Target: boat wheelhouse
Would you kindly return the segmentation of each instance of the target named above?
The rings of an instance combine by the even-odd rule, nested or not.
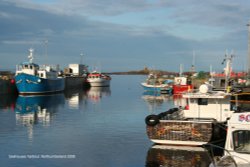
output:
[[[225,147],[225,156],[231,156],[235,161],[238,166],[244,165],[246,166],[250,166],[250,112],[245,112],[241,113],[234,113],[230,119],[228,121],[228,130]]]
[[[215,159],[214,160],[209,166],[212,167],[248,167],[250,166],[250,112],[240,112],[236,113],[233,113],[230,119],[228,120],[227,125],[227,133],[225,145],[224,147],[219,147],[215,145],[211,144],[205,146],[211,149],[212,150],[214,148],[222,150],[225,153],[219,157]]]

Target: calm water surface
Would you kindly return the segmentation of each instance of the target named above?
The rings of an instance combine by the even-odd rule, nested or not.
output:
[[[48,166],[53,167],[101,167],[136,167],[168,165],[169,166],[182,166],[184,162],[188,166],[209,166],[209,158],[204,150],[189,150],[185,148],[180,148],[176,149],[170,148],[154,148],[152,143],[146,136],[144,118],[151,113],[159,113],[168,109],[176,105],[183,105],[184,102],[180,99],[166,96],[153,96],[144,92],[139,83],[145,80],[145,76],[118,76],[114,75],[112,79],[110,88],[83,90],[76,90],[66,91],[65,93],[47,96],[21,97],[1,96],[0,99],[0,162],[1,166],[10,167],[17,167],[21,166],[32,167]]]

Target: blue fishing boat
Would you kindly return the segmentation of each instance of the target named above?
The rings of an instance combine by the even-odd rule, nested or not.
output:
[[[38,94],[51,93],[56,92],[63,91],[65,87],[65,80],[63,77],[59,77],[58,74],[59,71],[58,68],[54,68],[53,66],[48,65],[40,66],[37,64],[33,63],[33,49],[28,50],[30,53],[28,57],[29,58],[29,62],[24,62],[18,65],[16,70],[15,81],[19,94]]]
[[[166,78],[159,77],[153,74],[149,74],[148,77],[145,82],[141,83],[141,84],[145,91],[150,91],[163,93],[167,94],[171,94],[172,92],[172,85],[173,81],[169,79],[164,79]]]

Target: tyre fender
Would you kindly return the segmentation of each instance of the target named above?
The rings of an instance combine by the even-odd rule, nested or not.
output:
[[[149,126],[154,126],[159,123],[159,116],[157,115],[148,115],[145,119],[145,123]]]

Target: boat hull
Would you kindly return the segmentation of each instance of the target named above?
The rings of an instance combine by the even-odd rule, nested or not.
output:
[[[219,127],[215,127],[214,123],[209,121],[195,121],[173,120],[160,120],[159,123],[154,126],[151,126],[147,125],[147,134],[150,140],[155,143],[160,144],[175,145],[179,145],[200,146],[209,143],[213,141],[217,141],[221,138],[220,133],[221,135],[220,129],[217,128]]]
[[[22,73],[15,76],[15,80],[16,84],[19,94],[40,94],[58,92],[63,91],[65,87],[65,80],[64,78],[46,79],[31,75]]]
[[[169,94],[172,92],[172,88],[163,84],[164,85],[150,85],[145,83],[141,83],[141,84],[145,91],[149,91],[160,92],[170,93]]]
[[[88,81],[91,87],[106,87],[110,86],[110,80],[102,79],[88,79]]]
[[[65,76],[65,89],[80,89],[85,87],[89,87],[90,85],[87,83],[86,78],[87,77],[81,76]]]
[[[178,95],[178,94],[182,94],[189,91],[193,89],[193,86],[191,85],[173,85],[173,94]]]

